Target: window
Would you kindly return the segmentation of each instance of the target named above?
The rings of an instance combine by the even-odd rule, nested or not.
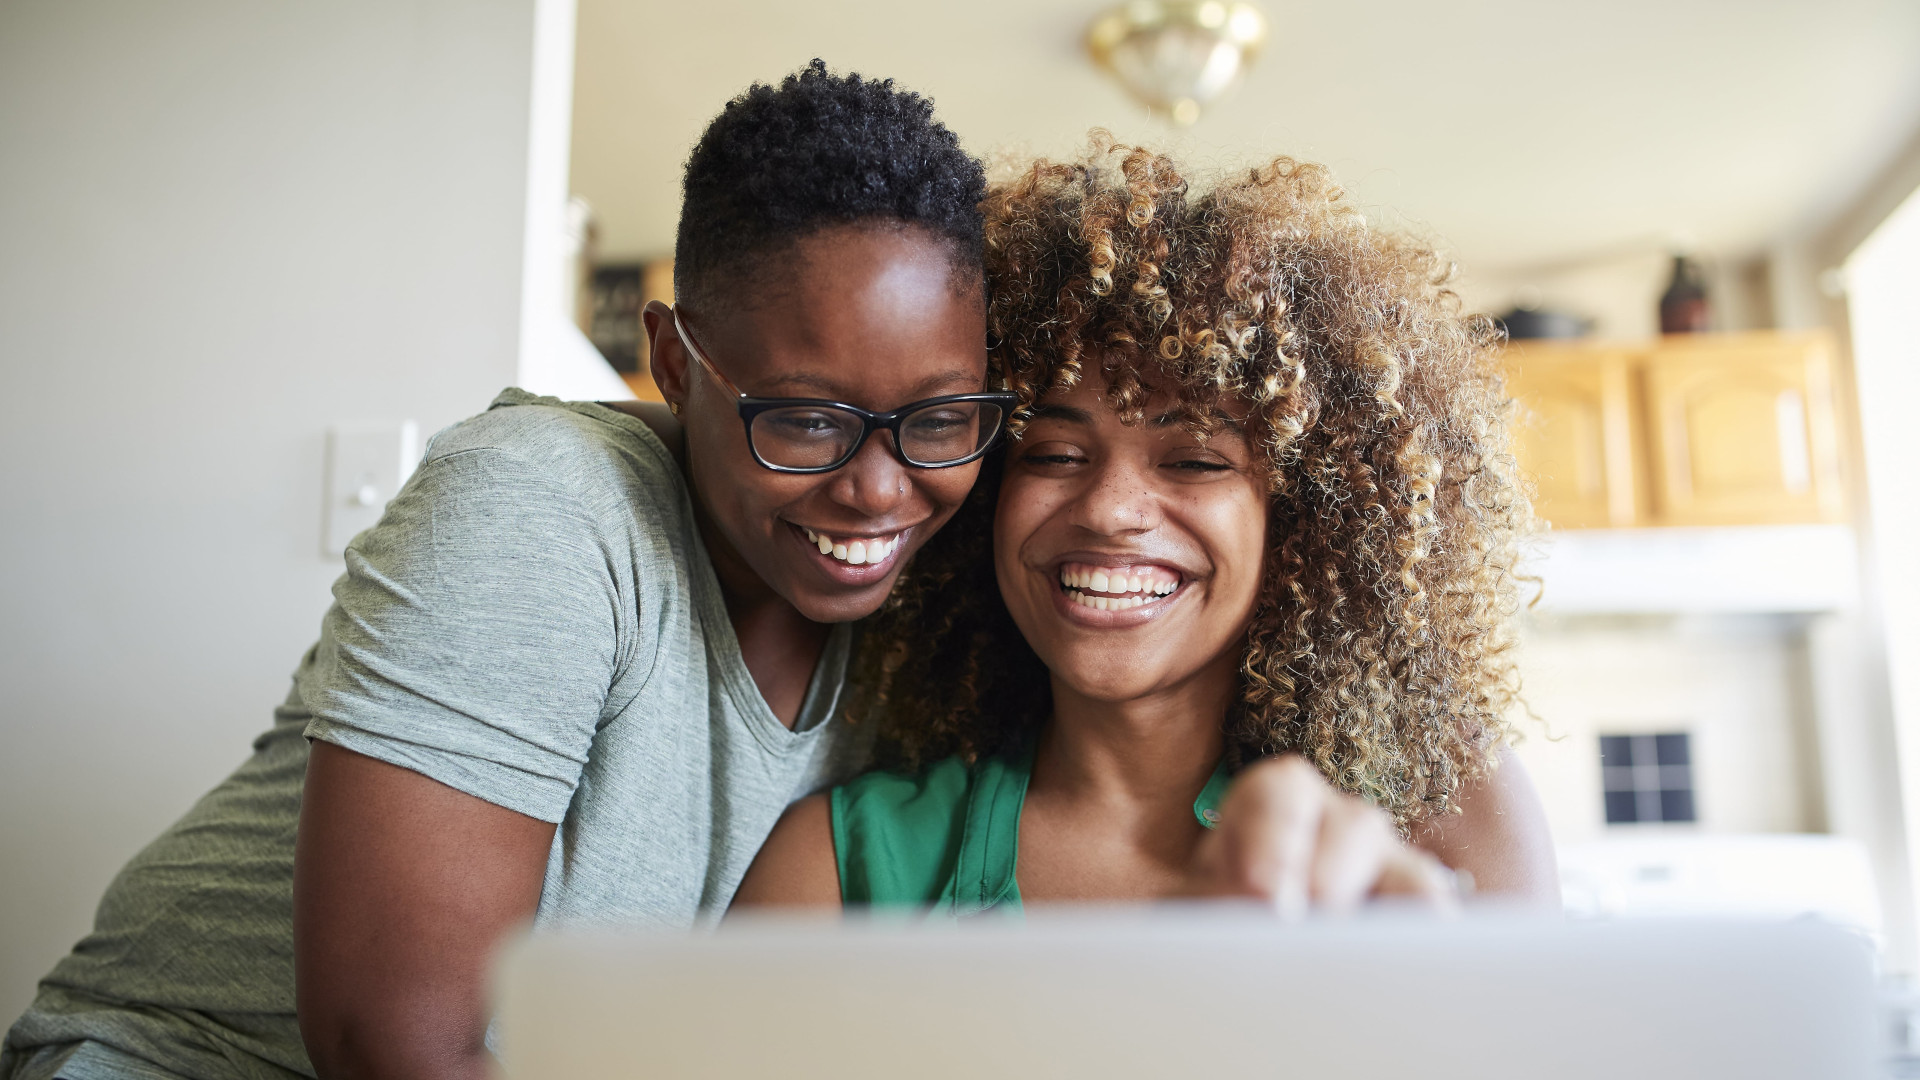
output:
[[[1609,825],[1652,822],[1690,822],[1697,821],[1691,769],[1690,737],[1685,733],[1633,735],[1602,735],[1600,743],[1606,821]]]

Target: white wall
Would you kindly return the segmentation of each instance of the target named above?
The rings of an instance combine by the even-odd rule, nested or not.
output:
[[[8,0],[0,12],[0,356],[0,854],[0,1026],[25,1006],[34,981],[88,926],[93,904],[118,865],[244,757],[316,629],[338,564],[320,556],[323,432],[332,423],[416,418],[428,433],[481,407],[516,376],[535,0],[178,0],[168,3]]]
[[[1698,825],[1687,830],[1717,833],[1815,832],[1824,826],[1802,616],[1737,615],[1580,615],[1530,617],[1524,624],[1519,659],[1526,702],[1540,722],[1516,718],[1525,737],[1516,749],[1540,790],[1557,844],[1594,840],[1609,831],[1604,818],[1598,738],[1604,734],[1691,732]]]
[[[1920,190],[1916,190],[1863,241],[1845,263],[1867,506],[1870,527],[1867,554],[1869,609],[1865,621],[1885,645],[1887,702],[1904,800],[1904,823],[1910,865],[1920,865],[1920,559],[1920,507],[1917,503],[1910,404],[1920,396],[1920,330],[1913,319],[1920,304]]]

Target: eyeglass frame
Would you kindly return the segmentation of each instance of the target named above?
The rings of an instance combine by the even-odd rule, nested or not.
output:
[[[986,455],[1006,433],[1008,419],[1018,399],[1015,393],[990,391],[938,396],[910,403],[888,413],[875,413],[847,403],[827,399],[754,397],[743,392],[716,367],[684,324],[678,304],[671,305],[675,331],[684,349],[723,387],[733,394],[750,454],[759,465],[771,471],[792,474],[821,474],[841,469],[856,456],[875,430],[885,429],[892,434],[892,453],[902,464],[912,468],[931,469],[949,468],[971,463]],[[782,407],[828,407],[851,413],[863,421],[864,428],[841,459],[827,466],[794,467],[774,465],[763,458],[754,444],[752,422],[761,414]],[[899,425],[906,416],[930,407],[965,402],[993,403],[1002,409],[998,428],[992,437],[966,457],[938,464],[925,464],[911,460],[904,454]]]

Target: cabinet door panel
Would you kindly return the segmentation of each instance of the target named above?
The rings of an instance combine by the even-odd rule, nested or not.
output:
[[[1511,351],[1509,359],[1509,388],[1520,405],[1514,432],[1516,458],[1535,484],[1535,515],[1558,528],[1588,528],[1633,525],[1636,501],[1633,464],[1631,404],[1628,397],[1627,358],[1621,354],[1537,344]]]
[[[1661,524],[1687,525],[1811,522],[1841,518],[1838,468],[1832,434],[1831,394],[1825,350],[1813,341],[1738,338],[1730,340],[1666,345],[1649,356],[1645,368],[1656,516]]]

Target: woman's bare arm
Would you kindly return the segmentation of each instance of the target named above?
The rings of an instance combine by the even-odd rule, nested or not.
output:
[[[405,1077],[426,1080],[477,1080],[487,1075],[485,979],[494,948],[504,935],[533,918],[538,903],[555,825],[496,806],[418,774],[323,742],[315,742],[308,765],[295,854],[294,939],[298,1019],[305,1045],[319,1077]]]
[[[1448,867],[1472,874],[1476,894],[1558,908],[1560,902],[1557,863],[1543,808],[1524,766],[1510,750],[1502,748],[1498,767],[1484,780],[1464,793],[1460,801],[1461,813],[1432,820],[1412,835],[1415,845],[1435,855]]]
[[[827,796],[816,794],[788,808],[751,865],[733,901],[733,910],[759,906],[841,907],[842,901]]]

